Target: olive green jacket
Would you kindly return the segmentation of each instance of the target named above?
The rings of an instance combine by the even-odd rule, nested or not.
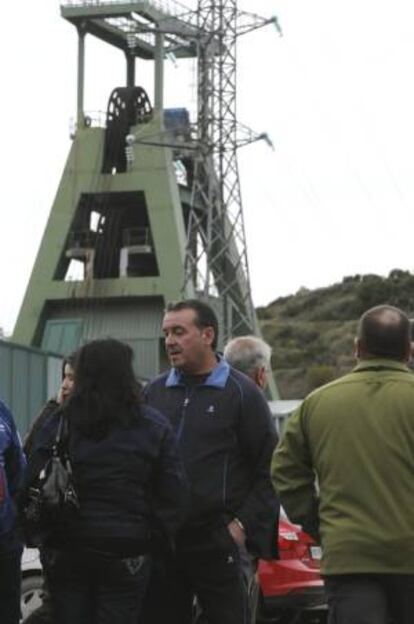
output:
[[[271,468],[273,482],[280,495],[281,502],[291,520],[301,524],[312,534],[320,533],[323,551],[322,572],[326,574],[373,573],[414,574],[414,374],[403,364],[394,360],[371,359],[361,361],[351,373],[311,393],[287,422],[283,437],[274,454]]]

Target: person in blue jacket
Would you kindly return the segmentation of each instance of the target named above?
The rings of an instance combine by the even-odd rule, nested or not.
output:
[[[1,624],[18,624],[20,617],[20,608],[21,562],[22,546],[16,529],[16,511],[15,498],[22,483],[25,465],[25,460],[20,441],[12,415],[6,406],[0,400],[0,620]]]

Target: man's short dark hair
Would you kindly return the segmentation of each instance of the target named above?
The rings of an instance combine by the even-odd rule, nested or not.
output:
[[[175,312],[187,309],[193,310],[195,313],[195,323],[198,328],[212,327],[214,331],[214,338],[212,344],[212,349],[216,350],[218,342],[218,322],[216,314],[210,306],[204,302],[196,299],[188,299],[167,304],[166,312]]]
[[[370,309],[363,314],[359,322],[358,331],[358,337],[364,353],[374,356],[399,360],[406,360],[410,350],[410,322],[406,314],[398,308],[387,305],[380,305]]]

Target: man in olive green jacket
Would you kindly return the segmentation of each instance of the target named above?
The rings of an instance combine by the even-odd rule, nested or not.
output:
[[[365,313],[360,320],[356,345],[357,366],[351,373],[311,393],[288,421],[283,438],[274,455],[272,463],[272,478],[288,516],[316,537],[320,536],[324,553],[322,565],[330,610],[330,624],[386,624],[390,614],[394,624],[414,624],[414,376],[407,366],[410,356],[410,322],[403,312],[390,306],[378,306]]]

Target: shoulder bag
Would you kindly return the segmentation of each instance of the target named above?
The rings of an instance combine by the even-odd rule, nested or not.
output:
[[[42,536],[55,528],[59,529],[76,516],[79,510],[79,502],[73,478],[72,467],[68,449],[69,435],[67,418],[62,414],[60,416],[55,440],[47,459],[27,485],[23,498],[24,503],[21,507],[22,523],[26,541],[32,545],[38,545],[42,540]]]

